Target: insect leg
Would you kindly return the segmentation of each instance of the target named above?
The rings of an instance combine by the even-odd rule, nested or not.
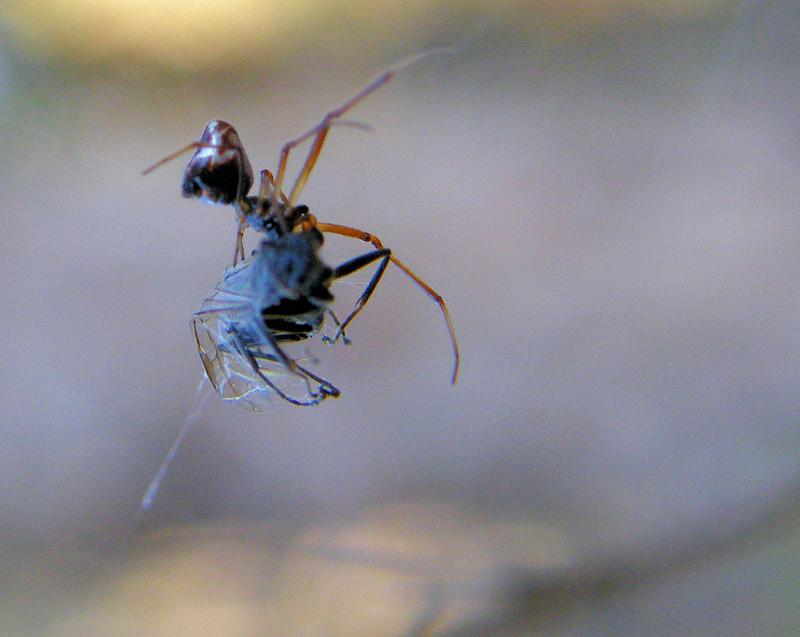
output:
[[[444,316],[450,336],[455,362],[451,382],[455,384],[457,377],[460,361],[460,354],[454,328],[444,299],[407,266],[392,254],[389,259],[428,294],[439,306]],[[337,224],[327,223],[317,223],[316,228],[323,233],[327,232],[358,239],[362,241],[370,243],[378,249],[382,249],[383,245],[379,238],[367,232],[354,228]]]
[[[318,384],[320,389],[323,394],[331,397],[338,398],[341,392],[329,382],[314,374],[307,369],[297,364],[297,368],[305,375],[313,380]]]
[[[360,256],[343,263],[334,270],[334,278],[342,278],[362,268],[379,259],[381,262],[366,287],[348,316],[342,321],[336,334],[332,340],[334,342],[343,335],[345,329],[364,307],[374,291],[388,265],[391,255],[391,250],[383,248]]]
[[[341,393],[339,390],[328,381],[316,375],[295,361],[295,365],[300,372],[318,384],[321,392],[335,398],[339,397]],[[272,363],[280,362],[275,355],[262,353],[255,353],[253,355],[256,360],[263,360]]]
[[[237,211],[237,223],[238,225],[233,262],[233,266],[236,266],[239,261],[245,259],[243,240],[244,233],[247,225],[246,219],[244,217],[241,213]]]
[[[255,327],[264,345],[268,345],[275,355],[278,362],[285,366],[289,371],[297,375],[301,375],[298,370],[295,361],[286,354],[269,331],[261,321],[255,321]]]
[[[300,370],[296,362],[287,355],[283,350],[270,332],[262,322],[256,321],[255,327],[264,344],[269,346],[275,354],[277,360],[287,368],[290,372],[303,379],[307,385],[307,389],[310,395],[315,396],[318,394],[311,388],[309,381],[309,375]],[[323,394],[327,393],[325,387],[321,386],[319,388]],[[337,392],[336,388],[332,388]]]
[[[325,336],[322,337],[322,340],[327,343],[334,343],[337,337],[341,337],[342,341],[345,345],[350,345],[351,343],[350,339],[346,335],[343,329],[338,329],[337,332],[336,338]],[[335,312],[330,308],[328,308],[327,311],[337,328],[341,328],[341,322]]]
[[[237,333],[234,330],[230,335],[235,345],[247,360],[250,365],[253,372],[272,390],[281,398],[292,404],[299,406],[313,406],[318,404],[330,395],[321,387],[322,393],[315,393],[309,390],[312,399],[307,401],[302,401],[294,398],[285,393],[273,383],[262,373],[255,356],[253,354],[242,341]]]

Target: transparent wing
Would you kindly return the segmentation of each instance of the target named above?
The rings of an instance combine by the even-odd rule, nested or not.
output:
[[[260,319],[255,314],[252,295],[248,291],[246,274],[250,263],[246,261],[227,271],[222,281],[212,289],[192,319],[191,326],[201,360],[209,381],[223,399],[250,411],[260,412],[271,408],[277,398],[299,405],[315,405],[329,396],[338,396],[338,390],[309,370],[307,364],[314,361],[303,348],[297,352],[299,346],[286,347],[285,351],[298,365],[299,374],[290,370],[276,357],[269,344],[261,342],[252,321]]]

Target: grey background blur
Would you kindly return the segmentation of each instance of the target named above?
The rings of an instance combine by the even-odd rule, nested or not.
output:
[[[792,519],[798,479],[800,202],[800,10],[791,2],[582,2],[395,4],[240,1],[223,10],[212,2],[50,2],[14,2],[0,10],[0,95],[3,295],[0,400],[0,635],[438,635],[509,634],[784,635],[800,633],[796,528]],[[181,159],[142,179],[142,168],[198,136],[207,120],[220,117],[236,124],[255,168],[275,168],[279,147],[397,58],[425,47],[453,42],[483,19],[484,30],[467,51],[408,70],[352,113],[375,132],[335,128],[302,199],[321,219],[372,230],[447,298],[464,358],[459,385],[448,386],[451,361],[446,332],[435,305],[392,269],[350,334],[354,346],[320,351],[322,372],[343,390],[343,398],[309,410],[280,405],[266,415],[250,415],[212,398],[172,468],[145,527],[135,526],[137,504],[186,414],[202,371],[188,331],[188,319],[231,256],[233,213],[180,198]],[[330,238],[323,256],[333,263],[364,250],[359,242]],[[344,300],[358,289],[344,284],[335,290]]]

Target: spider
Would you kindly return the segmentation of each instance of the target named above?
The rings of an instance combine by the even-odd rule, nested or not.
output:
[[[298,205],[297,201],[317,162],[331,127],[338,124],[364,126],[341,118],[368,96],[389,82],[398,71],[427,58],[452,52],[454,47],[442,47],[421,52],[403,59],[388,68],[342,104],[325,115],[320,122],[299,136],[286,142],[281,149],[276,175],[267,170],[260,171],[260,184],[257,196],[247,195],[255,182],[251,164],[237,132],[230,123],[220,120],[213,120],[207,124],[200,138],[157,162],[145,170],[145,174],[191,150],[195,151],[184,172],[182,189],[184,197],[197,198],[212,203],[233,206],[238,223],[232,268],[244,259],[243,235],[247,226],[267,235],[284,231],[304,233],[312,230],[354,238],[369,243],[389,260],[377,269],[353,310],[341,324],[333,342],[344,337],[344,330],[365,305],[390,260],[437,303],[446,321],[454,357],[454,364],[451,381],[455,385],[459,369],[460,355],[453,325],[444,299],[421,278],[387,249],[376,235],[350,226],[318,221],[306,205]],[[283,190],[288,159],[291,151],[308,140],[312,140],[310,150],[287,196]]]
[[[224,399],[254,411],[261,411],[274,394],[295,405],[315,405],[329,397],[338,397],[340,393],[333,385],[309,371],[285,352],[283,345],[309,339],[320,331],[326,314],[330,314],[339,328],[337,335],[343,335],[343,326],[329,307],[334,298],[329,289],[332,282],[378,261],[374,283],[366,287],[352,313],[357,313],[372,293],[391,256],[391,251],[384,248],[374,250],[349,260],[335,268],[330,268],[317,256],[324,237],[316,228],[294,232],[280,225],[268,232],[259,249],[248,259],[229,267],[221,280],[212,290],[192,319],[192,328],[200,356],[211,384]],[[301,397],[297,398],[288,393],[292,379],[300,384]]]

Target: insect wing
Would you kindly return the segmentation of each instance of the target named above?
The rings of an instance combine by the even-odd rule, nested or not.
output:
[[[302,404],[315,404],[321,400],[317,384],[309,382],[288,370],[274,355],[267,344],[260,342],[252,325],[256,317],[252,296],[249,292],[248,276],[251,259],[227,270],[222,281],[213,288],[192,318],[191,325],[198,351],[208,379],[223,400],[236,404],[249,411],[260,412],[269,409],[278,397]]]

